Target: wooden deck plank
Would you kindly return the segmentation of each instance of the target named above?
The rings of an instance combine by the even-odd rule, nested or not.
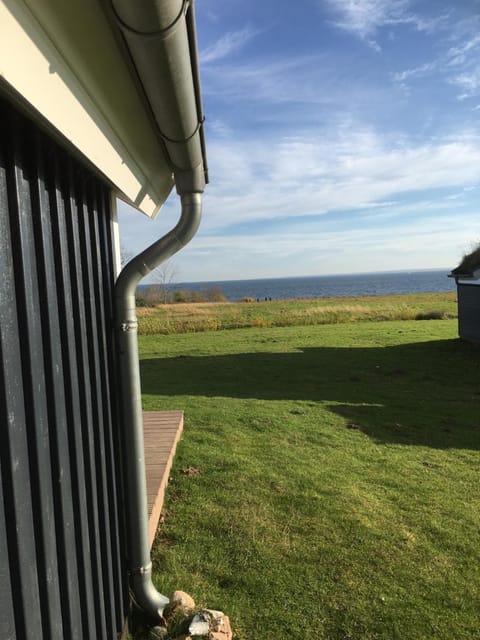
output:
[[[154,539],[164,500],[165,491],[177,444],[183,429],[183,411],[143,411],[145,458],[147,485],[147,498],[149,518],[149,539],[151,547]]]

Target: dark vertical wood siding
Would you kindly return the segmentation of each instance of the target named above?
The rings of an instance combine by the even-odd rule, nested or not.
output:
[[[476,343],[480,343],[480,284],[464,283],[460,282],[457,284],[458,304],[458,318],[459,336],[464,339]]]
[[[110,192],[106,185],[0,98],[0,468],[0,639],[37,640],[97,640],[117,638],[124,624],[128,595],[123,561],[124,553],[119,466],[119,445],[115,424],[116,409],[112,325],[112,292],[114,277],[112,254]]]

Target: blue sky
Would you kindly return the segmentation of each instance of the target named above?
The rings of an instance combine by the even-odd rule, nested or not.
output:
[[[480,237],[480,0],[298,0],[294,2],[283,0],[196,0],[196,10],[210,180],[204,196],[204,216],[200,232],[174,260],[178,281],[220,280],[431,268],[452,268]],[[121,239],[126,249],[136,253],[173,226],[179,215],[179,200],[173,193],[154,223],[120,203],[119,212]]]

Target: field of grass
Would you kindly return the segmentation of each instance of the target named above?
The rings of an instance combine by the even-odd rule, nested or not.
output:
[[[479,482],[480,414],[479,351],[456,339],[456,321],[450,320],[345,323],[330,325],[257,328],[140,338],[144,407],[151,410],[181,409],[185,411],[185,433],[178,448],[165,505],[165,517],[153,549],[155,582],[162,593],[177,588],[189,591],[199,604],[222,609],[231,617],[237,640],[471,640],[479,637],[478,620],[480,607]]]
[[[252,327],[304,326],[366,321],[400,320],[433,318],[455,318],[457,312],[456,293],[436,293],[434,294],[419,294],[346,298],[324,298],[300,300],[279,300],[255,302],[172,304],[138,308],[139,332],[143,335],[179,333]]]

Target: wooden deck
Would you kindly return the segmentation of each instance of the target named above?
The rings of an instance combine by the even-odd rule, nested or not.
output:
[[[145,457],[147,484],[147,495],[149,519],[149,541],[152,546],[163,504],[165,491],[177,444],[183,429],[183,411],[178,411],[143,411]]]

